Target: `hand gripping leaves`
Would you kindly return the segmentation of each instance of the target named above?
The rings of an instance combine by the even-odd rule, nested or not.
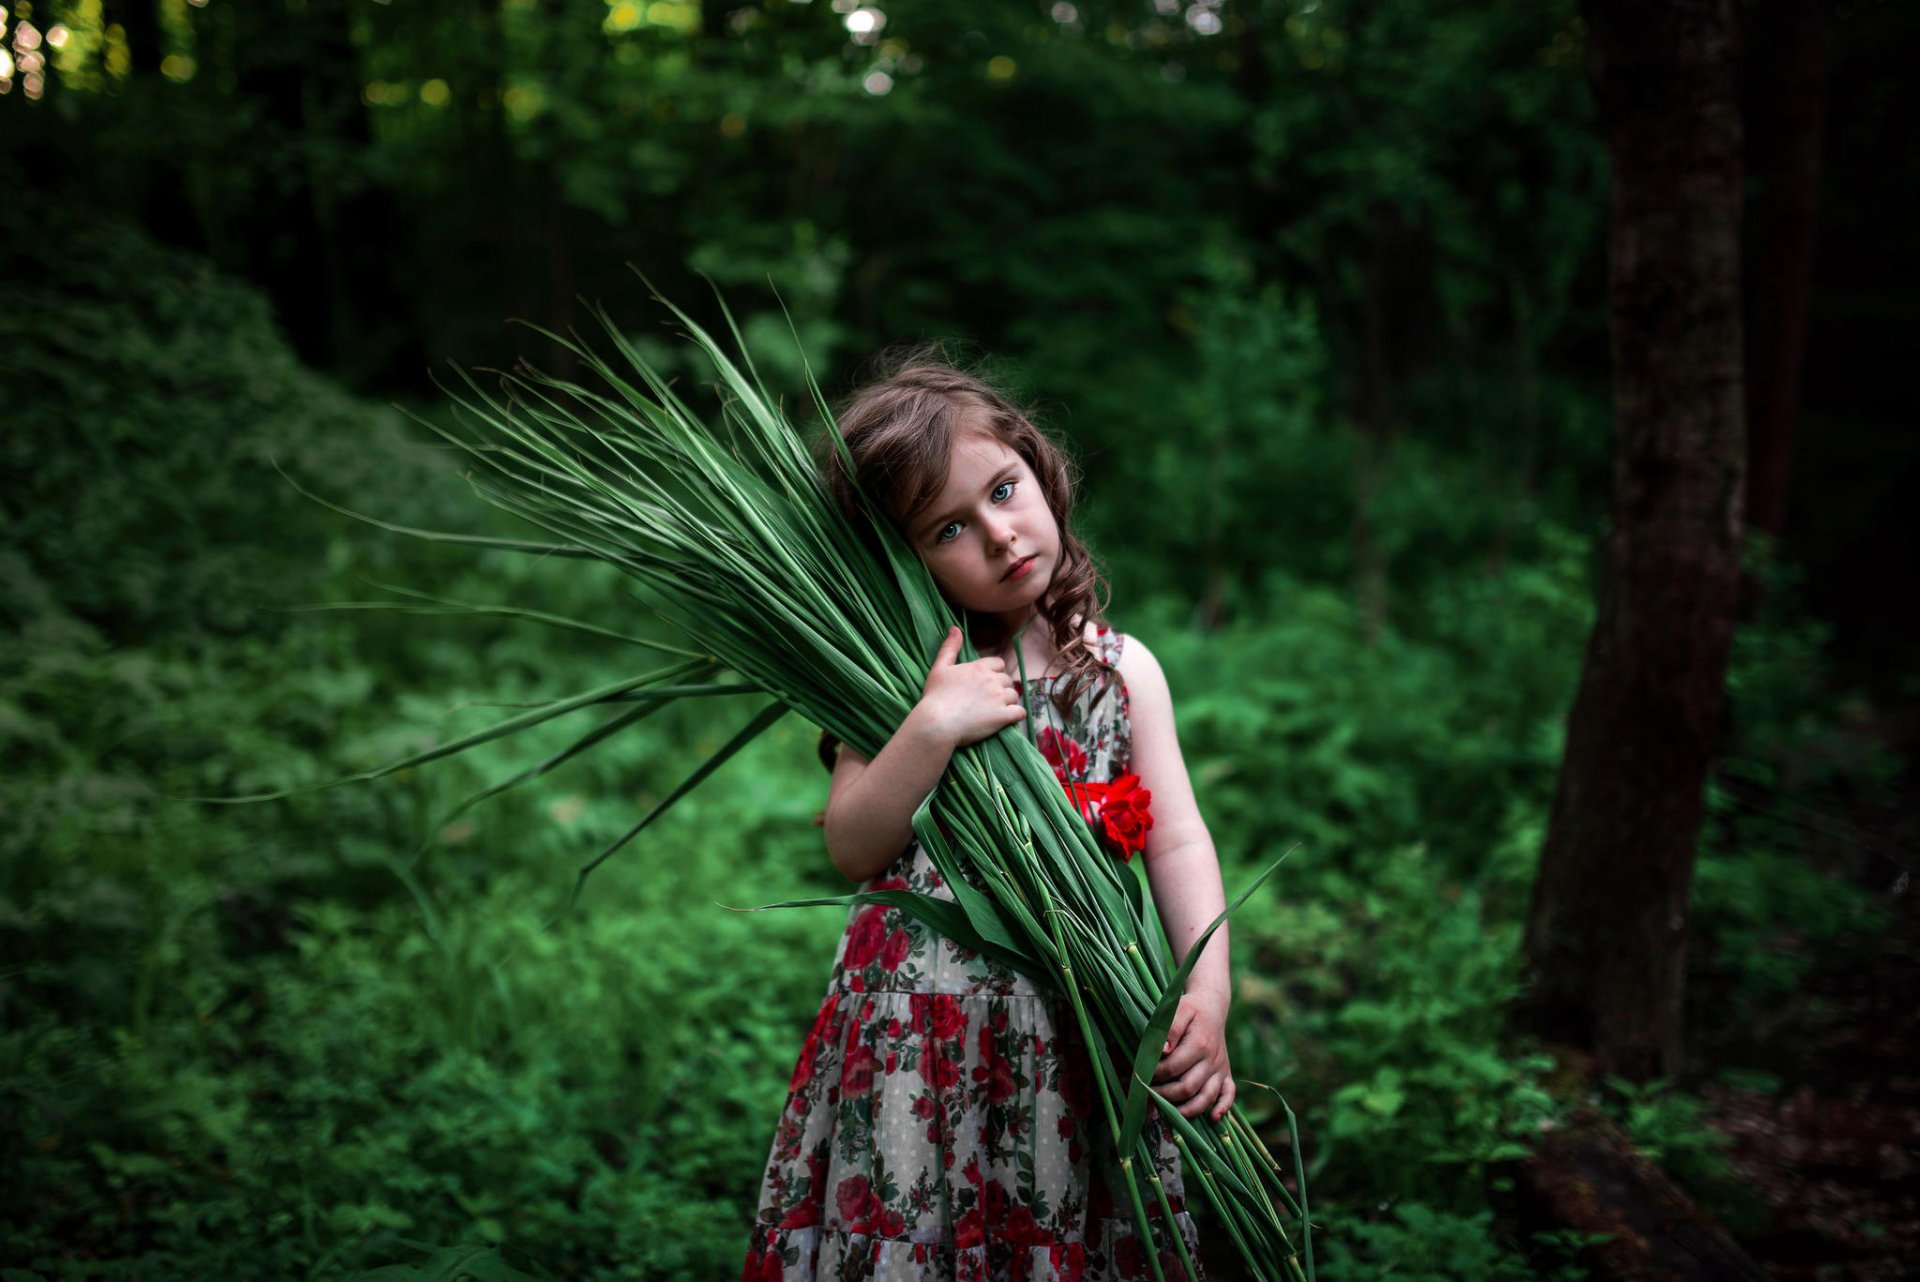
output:
[[[489,393],[469,376],[454,399],[470,439],[428,424],[476,460],[470,480],[486,499],[548,531],[558,542],[520,542],[384,526],[422,537],[534,554],[600,558],[629,576],[643,601],[692,642],[670,665],[552,703],[488,730],[370,774],[389,773],[589,706],[614,705],[615,714],[573,745],[462,805],[529,780],[625,729],[674,698],[758,690],[771,698],[764,711],[580,871],[580,880],[789,708],[871,758],[911,710],[951,614],[928,573],[872,503],[862,532],[843,517],[818,474],[803,438],[766,390],[728,314],[736,359],[685,313],[667,304],[717,372],[722,403],[717,426],[696,415],[603,313],[595,313],[617,353],[617,365],[578,339],[551,335],[601,381],[591,388],[522,367]],[[1177,970],[1148,926],[1138,870],[1107,852],[1034,744],[1012,729],[958,751],[938,788],[920,805],[912,827],[956,899],[949,901],[895,889],[769,907],[880,902],[911,913],[938,931],[1067,995],[1093,1061],[1099,1098],[1137,1231],[1149,1241],[1158,1222],[1190,1277],[1194,1271],[1142,1134],[1147,1108],[1157,1108],[1174,1135],[1189,1185],[1198,1187],[1255,1278],[1268,1282],[1312,1279],[1311,1244],[1297,1134],[1292,1145],[1298,1200],[1283,1184],[1279,1166],[1237,1107],[1220,1122],[1188,1119],[1147,1085],[1188,974],[1214,929],[1278,868],[1278,859],[1210,926]],[[821,420],[852,469],[830,409],[809,370],[806,383]],[[601,629],[529,610],[493,609],[567,627]],[[1162,1278],[1159,1249],[1144,1252],[1155,1279]]]

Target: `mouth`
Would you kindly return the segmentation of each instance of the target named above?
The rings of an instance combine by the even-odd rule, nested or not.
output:
[[[1030,572],[1034,562],[1037,558],[1037,554],[1031,554],[1012,564],[1000,580],[1004,582],[1010,582],[1020,579]]]

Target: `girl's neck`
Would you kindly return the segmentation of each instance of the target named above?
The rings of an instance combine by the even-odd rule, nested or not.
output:
[[[1023,618],[1016,616],[998,616],[1005,630],[1001,644],[983,653],[1005,660],[1009,673],[1018,677],[1023,662],[1026,678],[1044,677],[1058,655],[1049,621],[1036,611],[1028,610]]]

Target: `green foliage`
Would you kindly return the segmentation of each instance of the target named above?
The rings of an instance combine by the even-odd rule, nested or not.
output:
[[[1659,1079],[1640,1085],[1610,1075],[1605,1082],[1607,1093],[1603,1100],[1642,1153],[1674,1175],[1681,1183],[1702,1186],[1727,1179],[1733,1172],[1724,1155],[1732,1140],[1703,1123],[1701,1102],[1676,1090],[1673,1083]]]
[[[1708,815],[1695,872],[1693,927],[1706,947],[1696,951],[1692,964],[1726,989],[1738,1020],[1745,1022],[1796,989],[1818,959],[1841,947],[1878,938],[1889,922],[1890,908],[1858,875],[1863,835],[1835,815],[1887,805],[1904,765],[1864,724],[1872,714],[1861,696],[1846,695],[1835,709],[1810,703],[1807,689],[1831,688],[1831,627],[1806,613],[1800,576],[1763,537],[1755,538],[1747,558],[1763,603],[1757,617],[1736,633],[1727,690],[1734,732],[1707,792]]]
[[[1328,1275],[1343,1278],[1383,1277],[1410,1282],[1451,1282],[1469,1278],[1500,1282],[1583,1282],[1589,1273],[1572,1260],[1584,1244],[1603,1239],[1605,1235],[1537,1234],[1534,1256],[1541,1257],[1542,1268],[1501,1238],[1489,1210],[1462,1216],[1444,1214],[1416,1201],[1394,1206],[1390,1216],[1377,1219],[1336,1219],[1329,1224]]]
[[[966,332],[995,353],[1080,449],[1120,626],[1148,638],[1172,676],[1189,763],[1232,890],[1294,842],[1301,846],[1232,926],[1239,991],[1230,1036],[1247,1110],[1277,1148],[1286,1122],[1265,1081],[1298,1107],[1330,1278],[1573,1278],[1576,1242],[1514,1243],[1488,1208],[1489,1174],[1564,1106],[1542,1086],[1551,1065],[1503,1032],[1519,932],[1592,603],[1593,496],[1605,487],[1606,399],[1596,388],[1599,159],[1579,82],[1580,32],[1568,5],[1442,13],[1426,0],[1246,6],[1225,40],[1135,8],[895,5],[880,43],[854,43],[826,4],[703,11],[703,29],[614,23],[609,4],[300,7],[182,9],[201,75],[68,93],[34,116],[13,95],[0,174],[23,193],[63,155],[100,158],[60,202],[16,196],[0,209],[0,386],[8,388],[0,636],[0,1012],[0,1255],[41,1277],[701,1277],[736,1269],[771,1128],[842,921],[834,913],[735,914],[720,908],[839,892],[810,821],[825,792],[807,728],[787,722],[593,879],[578,911],[548,931],[580,865],[741,724],[747,705],[670,710],[619,748],[443,824],[454,803],[568,741],[573,723],[382,781],[253,807],[201,807],[172,798],[313,784],[449,741],[524,703],[607,681],[611,647],[498,619],[282,611],[380,596],[367,580],[647,627],[613,575],[429,547],[356,524],[295,497],[268,456],[321,496],[421,526],[507,533],[409,427],[295,360],[262,295],[90,212],[174,197],[217,263],[274,283],[280,324],[354,383],[414,378],[415,350],[472,364],[527,341],[495,324],[505,310],[561,323],[573,288],[604,299],[659,359],[626,257],[687,299],[695,269],[734,289],[772,278],[823,372],[896,336]],[[1751,1011],[1789,991],[1823,952],[1882,923],[1828,815],[1879,795],[1899,766],[1859,730],[1868,708],[1825,696],[1828,641],[1790,577],[1766,566],[1765,611],[1735,645],[1732,729],[1696,873],[1694,963]],[[1715,1147],[1685,1091],[1649,1088],[1612,1104],[1644,1148],[1711,1183]],[[1366,509],[1393,593],[1378,618],[1352,606],[1359,422],[1395,441]],[[777,383],[799,383],[783,322],[763,304],[744,328]]]

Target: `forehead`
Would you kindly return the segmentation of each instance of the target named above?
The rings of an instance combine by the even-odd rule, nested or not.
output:
[[[949,455],[946,478],[938,499],[945,500],[965,497],[969,491],[983,486],[989,479],[1010,467],[1021,464],[1019,456],[996,437],[973,431],[968,431],[956,436]]]

